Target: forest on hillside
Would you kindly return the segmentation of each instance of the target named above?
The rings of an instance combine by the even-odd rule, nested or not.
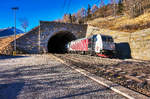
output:
[[[95,4],[91,6],[90,4],[86,6],[88,7],[86,8],[82,8],[75,13],[71,14],[64,14],[63,18],[61,19],[55,20],[59,22],[70,23],[77,23],[81,24],[85,23],[90,20],[92,20],[96,18],[102,17],[103,18],[110,16],[118,16],[123,15],[127,16],[131,18],[135,18],[143,14],[143,13],[150,12],[150,0],[112,0],[108,1],[111,3],[106,4],[105,5],[104,0],[99,0],[99,4],[98,6]]]

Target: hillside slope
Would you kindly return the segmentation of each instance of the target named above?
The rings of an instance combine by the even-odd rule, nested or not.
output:
[[[88,21],[88,25],[89,23],[90,25],[105,29],[115,30],[119,31],[130,32],[134,32],[136,31],[145,29],[150,28],[150,13],[146,13],[142,15],[141,15],[138,17],[134,18],[130,18],[126,16],[120,16],[114,17],[110,16],[105,18],[97,18],[91,21]]]
[[[16,28],[13,27],[11,28],[0,29],[0,37],[3,37],[10,36],[14,35],[14,29]],[[25,32],[21,31],[23,30],[16,29],[16,34],[18,35]]]
[[[10,36],[8,37],[0,38],[0,54],[3,54],[1,53],[13,40],[14,42],[14,36]],[[15,37],[18,38],[22,36],[23,35],[25,34],[20,34]]]

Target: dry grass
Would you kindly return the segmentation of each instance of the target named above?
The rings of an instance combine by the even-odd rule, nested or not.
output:
[[[8,37],[0,38],[0,51],[4,49],[2,48],[4,48],[10,44],[14,39],[14,36],[12,36]],[[24,34],[19,34],[21,35],[17,35],[16,38],[18,38],[22,36]]]
[[[88,22],[88,24],[92,24],[91,25],[106,29],[117,30],[127,32],[133,32],[144,29],[149,28],[150,28],[150,13],[146,13],[138,17],[132,19],[126,16],[112,17],[102,18],[98,18]]]

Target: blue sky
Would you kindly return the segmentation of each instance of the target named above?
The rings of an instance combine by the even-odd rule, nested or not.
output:
[[[23,29],[21,26],[21,22],[18,20],[26,18],[29,22],[29,26],[27,29],[28,31],[39,24],[39,20],[46,21],[51,21],[62,18],[63,14],[67,12],[68,13],[72,13],[76,12],[83,7],[86,8],[89,3],[91,6],[96,3],[97,3],[98,0],[1,0],[0,7],[0,29],[3,28],[12,27],[14,24],[14,14],[11,8],[16,6],[20,8],[19,9],[17,12],[17,28],[24,30]],[[108,0],[106,0],[107,3]],[[70,5],[69,3],[70,1]]]

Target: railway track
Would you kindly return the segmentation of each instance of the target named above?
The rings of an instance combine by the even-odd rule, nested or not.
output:
[[[55,56],[60,58],[69,64],[77,66],[90,72],[96,75],[104,78],[111,81],[119,84],[123,86],[150,97],[150,70],[147,68],[150,68],[150,62],[145,61],[141,61],[139,62],[135,60],[126,60],[112,59],[96,57],[92,56],[75,54],[55,54]]]

